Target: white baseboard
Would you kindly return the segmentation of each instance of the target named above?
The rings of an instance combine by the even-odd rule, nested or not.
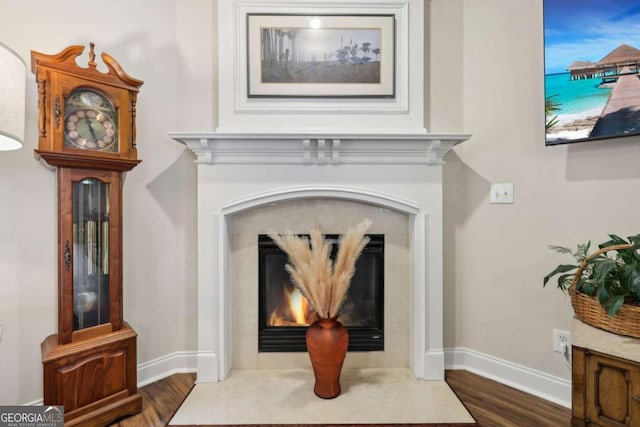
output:
[[[565,407],[571,408],[571,381],[566,379],[554,376],[520,365],[466,348],[450,348],[445,350],[445,369],[463,369],[493,380]]]
[[[196,372],[197,358],[197,351],[178,351],[152,360],[138,365],[137,372],[138,387],[142,387],[153,382],[157,381],[177,373],[185,373]]]

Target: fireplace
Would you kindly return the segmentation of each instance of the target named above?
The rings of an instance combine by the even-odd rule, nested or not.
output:
[[[258,305],[259,312],[258,352],[306,352],[305,336],[308,325],[316,319],[316,314],[309,306],[306,300],[292,283],[286,270],[287,256],[267,235],[259,235],[258,240],[259,288]],[[346,326],[349,332],[349,351],[384,351],[384,234],[369,234],[370,239],[356,263],[356,271],[341,311],[339,320]],[[324,236],[334,245],[331,257],[335,259],[337,250],[338,234]]]
[[[409,367],[417,378],[440,380],[444,379],[442,247],[442,157],[457,143],[469,137],[465,135],[363,134],[319,135],[288,133],[172,133],[197,155],[198,253],[198,343],[197,370],[199,382],[223,381],[232,369],[286,369],[309,366],[304,352],[258,352],[258,265],[257,236],[269,232],[268,228],[304,233],[319,219],[326,223],[317,224],[328,233],[342,234],[350,226],[369,216],[374,222],[370,232],[385,235],[384,351],[351,352],[345,363],[354,368]],[[351,215],[349,206],[360,206]]]

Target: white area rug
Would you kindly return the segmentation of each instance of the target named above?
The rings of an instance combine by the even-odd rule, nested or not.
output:
[[[319,399],[313,392],[314,379],[311,369],[261,370],[234,370],[226,380],[218,383],[201,383],[196,385],[171,421],[170,425],[253,424],[353,424],[474,423],[473,419],[449,387],[444,381],[424,381],[415,379],[409,369],[353,369],[343,370],[341,377],[342,394],[331,400]]]

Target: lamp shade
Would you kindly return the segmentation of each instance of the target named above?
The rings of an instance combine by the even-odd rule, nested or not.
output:
[[[22,147],[24,141],[25,121],[26,83],[26,65],[22,59],[12,50],[0,42],[0,151],[14,150]]]

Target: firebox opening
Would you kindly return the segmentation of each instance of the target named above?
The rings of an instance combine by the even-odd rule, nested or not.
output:
[[[259,319],[258,348],[259,352],[307,352],[305,338],[307,328],[316,318],[316,314],[309,306],[306,300],[292,283],[286,270],[287,256],[267,235],[258,235],[259,261]],[[349,330],[349,351],[384,351],[384,234],[369,234],[370,239],[356,263],[356,270],[346,299],[340,311],[339,319]],[[336,259],[338,235],[326,235],[327,240],[335,240],[331,257]]]

